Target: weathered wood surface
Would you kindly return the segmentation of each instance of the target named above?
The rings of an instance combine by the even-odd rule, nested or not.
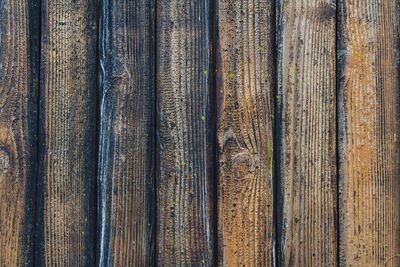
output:
[[[73,0],[0,0],[0,266],[379,266],[400,266],[400,50],[400,1],[396,0],[193,0]]]
[[[273,116],[274,112],[273,101],[274,94],[275,34],[274,1],[268,0],[249,1],[219,0],[217,8],[217,44],[216,53],[217,75],[217,128],[219,155],[219,182],[218,187],[219,197],[218,201],[219,207],[218,231],[219,241],[218,261],[220,266],[269,266],[273,264],[273,202],[272,185],[273,165],[272,161],[273,145]]]
[[[280,152],[279,188],[278,209],[278,263],[287,266],[337,266],[337,208],[336,108],[335,35],[335,2],[328,0],[320,0],[294,1],[284,0],[280,2],[279,15],[279,81],[277,102],[279,115],[278,120],[281,137]]]
[[[339,105],[340,122],[339,126],[340,154],[340,263],[344,266],[400,266],[400,260],[398,255],[400,251],[400,229],[399,130],[399,18],[399,2],[394,0],[382,1],[375,0],[367,1],[356,0],[352,1],[339,0],[339,46],[338,50],[340,74]]]
[[[212,83],[211,54],[211,14],[210,1],[202,0],[191,1],[173,0],[166,0],[157,2],[157,140],[157,223],[157,262],[159,266],[212,266],[214,261],[214,231],[213,220],[214,208],[212,203],[214,178],[212,161],[214,160],[213,152],[212,129],[213,119],[211,114],[212,96],[211,87]]]
[[[95,231],[94,201],[96,158],[96,86],[97,82],[96,65],[96,56],[97,52],[96,39],[97,32],[96,13],[97,2],[90,0],[65,1],[59,0],[47,0],[42,2],[42,36],[40,98],[40,141],[40,166],[38,178],[39,183],[37,240],[36,245],[36,263],[40,266],[90,266],[93,260],[94,229]]]
[[[38,1],[0,0],[0,265],[5,266],[31,266],[33,257],[34,225],[34,204],[36,173],[37,98],[38,74],[37,70],[39,41],[37,28],[39,22]]]
[[[98,193],[99,208],[98,231],[98,266],[150,266],[155,259],[153,234],[155,214],[153,197],[154,185],[153,171],[154,151],[154,92],[155,88],[154,63],[154,1],[143,0],[137,1],[126,0],[122,1],[105,0],[102,4],[100,34],[100,66],[101,70],[100,95],[100,137]]]

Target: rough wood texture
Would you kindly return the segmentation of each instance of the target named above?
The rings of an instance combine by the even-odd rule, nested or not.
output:
[[[274,1],[268,0],[247,1],[219,0],[217,8],[217,23],[218,31],[216,52],[217,56],[217,116],[219,159],[219,218],[218,222],[219,240],[219,266],[269,266],[273,264],[273,205],[272,184],[273,166],[272,162],[273,144],[273,99],[275,52]]]
[[[282,0],[280,7],[280,28],[281,34],[279,42],[279,90],[278,94],[279,116],[278,120],[282,138],[280,149],[280,192],[278,218],[278,263],[287,266],[337,266],[337,190],[336,119],[335,17],[336,9],[334,0],[316,0],[296,1]]]
[[[36,174],[36,170],[37,88],[38,78],[37,71],[39,41],[37,28],[39,17],[36,11],[38,7],[38,1],[29,1],[5,0],[0,2],[0,265],[5,266],[32,266],[34,227],[34,201]]]
[[[212,103],[211,92],[211,18],[210,0],[166,0],[158,1],[157,28],[157,113],[158,117],[157,134],[158,145],[157,166],[157,186],[158,190],[157,199],[157,260],[159,266],[211,266],[214,260],[213,255],[213,208],[212,201],[213,179],[212,118],[210,107]]]
[[[92,264],[93,260],[94,226],[94,177],[96,166],[96,154],[95,150],[96,138],[95,122],[96,118],[96,47],[96,10],[97,2],[93,0],[64,1],[60,0],[47,0],[43,3],[42,18],[42,43],[40,105],[40,155],[38,212],[37,259],[38,266],[88,266]]]
[[[340,241],[340,261],[342,266],[400,266],[399,254],[400,250],[400,225],[399,134],[399,38],[399,2],[394,0],[381,1],[375,0],[360,0],[346,1],[340,0],[339,30],[340,86],[339,110],[340,114],[340,203]]]
[[[100,87],[100,141],[99,164],[99,209],[98,260],[99,266],[150,266],[154,259],[153,243],[154,207],[153,197],[154,185],[153,181],[154,125],[153,117],[154,109],[154,13],[154,1],[143,0],[137,1],[126,0],[122,1],[105,0],[102,5],[101,16],[100,49],[101,82]]]

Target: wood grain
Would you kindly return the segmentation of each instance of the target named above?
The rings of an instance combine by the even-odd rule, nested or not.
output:
[[[38,33],[39,15],[37,11],[39,1],[0,0],[0,265],[5,266],[31,266],[34,250],[34,198],[35,194],[37,153],[36,147],[37,129],[37,104],[39,44]]]
[[[339,96],[340,162],[340,262],[342,266],[400,266],[400,260],[398,256],[400,250],[400,220],[399,131],[399,92],[399,2],[394,0],[382,1],[375,0],[363,1],[359,0],[347,1],[340,0],[339,30],[340,84]]]
[[[287,266],[337,266],[337,174],[336,135],[336,104],[335,19],[336,9],[334,0],[317,0],[295,1],[284,0],[280,2],[279,15],[280,34],[279,47],[279,80],[278,99],[279,125],[282,138],[280,146],[280,183],[278,219],[278,263]]]
[[[150,266],[155,259],[153,239],[154,219],[155,219],[154,204],[153,162],[154,158],[154,93],[155,87],[154,58],[154,1],[143,0],[137,1],[114,1],[104,0],[102,6],[101,14],[100,47],[101,81],[100,88],[100,141],[99,164],[99,203],[98,262],[99,266]]]
[[[212,122],[211,107],[212,103],[211,82],[212,73],[211,64],[211,16],[210,1],[204,0],[191,1],[187,0],[164,0],[157,3],[157,142],[157,214],[157,261],[159,266],[212,266],[214,261],[213,250],[214,245],[212,192],[213,188],[213,162]]]
[[[273,165],[272,161],[273,147],[273,134],[274,109],[273,105],[275,70],[275,32],[274,1],[268,0],[245,1],[225,0],[219,0],[217,8],[217,47],[216,51],[217,59],[217,130],[219,154],[219,197],[218,201],[219,207],[218,231],[219,241],[219,266],[269,266],[273,264],[273,200],[272,187]]]
[[[94,187],[96,164],[96,86],[97,82],[96,65],[97,46],[96,41],[97,26],[96,19],[96,10],[97,2],[93,0],[64,1],[60,0],[47,0],[42,3],[42,44],[41,67],[40,110],[40,154],[39,183],[40,192],[38,201],[37,252],[36,263],[40,266],[88,266],[93,264],[94,221]]]

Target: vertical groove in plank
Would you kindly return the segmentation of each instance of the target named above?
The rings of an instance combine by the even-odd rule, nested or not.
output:
[[[36,170],[37,94],[38,76],[38,50],[39,46],[38,37],[39,32],[37,28],[39,17],[37,10],[39,1],[11,0],[0,1],[0,264],[4,266],[28,266],[32,265],[34,232],[34,202]]]
[[[100,140],[99,163],[99,205],[98,262],[99,266],[150,266],[154,259],[153,242],[153,230],[154,218],[153,203],[154,189],[153,178],[154,124],[153,120],[154,98],[154,1],[143,0],[133,1],[128,0],[118,1],[104,0],[101,11],[100,52],[101,82],[100,87]]]
[[[158,2],[157,7],[157,141],[157,192],[157,260],[159,266],[211,266],[214,260],[213,251],[213,220],[212,189],[213,175],[212,116],[210,111],[212,102],[211,93],[211,17],[210,0],[167,0]]]
[[[311,0],[297,1],[281,0],[280,13],[280,22],[281,32],[280,38],[278,103],[280,116],[280,125],[282,133],[280,163],[280,171],[282,179],[280,188],[283,201],[279,229],[280,236],[279,247],[281,257],[280,262],[287,266],[337,266],[337,213],[336,124],[335,22],[335,2],[330,0]]]
[[[96,42],[97,29],[96,16],[97,1],[93,0],[64,1],[60,0],[44,0],[42,6],[43,10],[42,19],[42,40],[40,106],[40,150],[39,185],[40,191],[38,207],[37,244],[37,264],[41,266],[89,266],[93,261],[94,225],[95,221],[93,217],[94,206],[94,179],[96,163],[95,147],[96,133],[95,127],[96,97],[96,54],[97,49]]]
[[[340,218],[341,228],[340,261],[343,266],[398,266],[400,262],[398,255],[400,251],[400,219],[399,148],[399,19],[399,2],[394,0],[383,1],[375,0],[356,0],[350,1],[340,0],[339,32],[340,36],[339,48],[340,68],[339,112],[340,124]]]
[[[237,1],[233,0],[219,0],[217,10],[217,94],[217,128],[219,155],[219,180],[218,191],[219,217],[218,221],[219,251],[219,266],[268,266],[273,264],[273,198],[272,191],[273,115],[273,98],[275,54],[274,35],[275,14],[273,1],[269,0]]]

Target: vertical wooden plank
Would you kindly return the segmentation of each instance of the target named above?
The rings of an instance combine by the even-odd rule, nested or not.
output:
[[[101,9],[100,50],[101,81],[100,88],[100,141],[99,164],[99,203],[98,262],[99,266],[150,266],[154,259],[153,243],[154,205],[153,197],[154,185],[153,181],[154,139],[154,92],[155,88],[154,57],[154,1],[143,0],[133,1],[128,0],[118,1],[104,0]]]
[[[278,97],[280,130],[282,134],[280,159],[281,195],[283,203],[279,212],[279,263],[288,266],[336,266],[337,262],[337,168],[336,139],[336,87],[335,18],[336,10],[335,1],[327,0],[314,0],[296,1],[282,0],[280,7],[279,93]]]
[[[212,193],[213,171],[212,161],[213,155],[211,102],[211,12],[209,0],[164,0],[158,1],[157,8],[157,122],[158,155],[157,160],[157,186],[158,190],[157,199],[157,260],[159,266],[211,266],[214,260],[213,251],[213,216]]]
[[[96,162],[96,131],[95,127],[96,113],[96,58],[97,48],[96,41],[97,29],[96,16],[97,2],[93,0],[64,1],[60,0],[45,0],[42,4],[42,39],[40,109],[40,157],[39,182],[40,194],[38,212],[37,265],[42,266],[88,266],[92,264],[93,260],[94,226],[94,185]]]
[[[341,226],[340,261],[342,266],[400,266],[400,261],[398,255],[400,251],[400,221],[399,130],[399,28],[399,2],[394,0],[382,1],[378,0],[358,1],[340,0],[339,33],[340,38],[338,54],[340,58],[339,123],[340,135],[340,217]]]
[[[39,1],[11,0],[2,0],[0,4],[0,264],[4,266],[32,266],[34,231],[34,199],[36,183],[36,157],[37,109],[38,61],[39,55],[38,28],[39,18],[37,10]]]
[[[274,110],[273,103],[275,79],[275,18],[274,1],[268,0],[238,1],[232,0],[219,0],[217,8],[217,46],[216,50],[217,60],[217,116],[219,159],[219,217],[218,221],[219,241],[219,266],[270,266],[274,264],[273,253],[273,188],[272,184],[273,166],[272,162],[273,144],[273,132]]]

